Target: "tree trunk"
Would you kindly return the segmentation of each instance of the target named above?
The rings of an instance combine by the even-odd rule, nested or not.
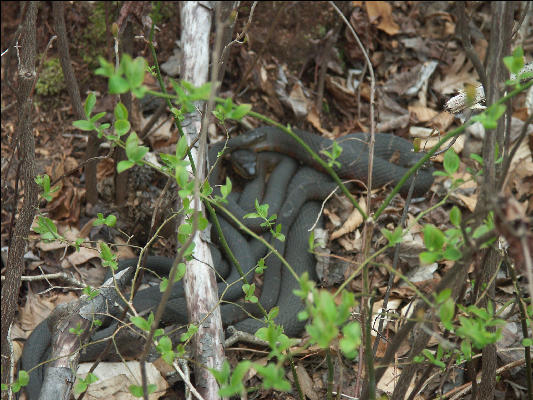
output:
[[[7,261],[6,278],[2,285],[1,292],[2,322],[1,330],[2,376],[2,383],[7,383],[11,368],[11,348],[8,338],[8,333],[12,324],[17,307],[22,274],[24,270],[24,256],[26,242],[38,203],[38,187],[35,182],[35,143],[31,124],[33,112],[31,94],[36,76],[35,66],[36,52],[36,33],[35,29],[38,6],[36,2],[31,2],[27,10],[21,35],[20,56],[18,68],[18,84],[17,93],[19,142],[17,146],[22,165],[24,185],[24,198],[22,208],[16,222]],[[2,391],[2,399],[7,398],[7,391]],[[16,51],[12,47],[9,51]]]

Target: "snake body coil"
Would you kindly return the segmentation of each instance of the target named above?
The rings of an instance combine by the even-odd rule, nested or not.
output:
[[[269,215],[278,213],[278,222],[287,238],[286,243],[271,239],[271,244],[285,257],[299,275],[307,271],[314,280],[315,274],[312,256],[307,250],[308,229],[314,222],[319,212],[319,205],[311,200],[322,200],[337,186],[326,176],[320,173],[321,167],[294,139],[277,128],[263,127],[211,147],[209,157],[212,164],[210,182],[213,187],[222,183],[220,161],[214,164],[218,154],[225,147],[227,154],[243,149],[258,153],[257,178],[245,188],[239,202],[232,198],[225,207],[240,219],[253,207],[256,199],[270,205]],[[304,322],[297,320],[296,316],[303,304],[291,293],[298,287],[297,281],[282,267],[279,259],[271,255],[268,259],[260,301],[267,310],[276,305],[281,309],[276,321],[284,326],[285,333],[291,336],[298,335],[304,327]],[[397,183],[405,173],[422,156],[412,152],[411,143],[392,135],[377,134],[375,144],[373,179],[373,187]],[[337,174],[344,179],[353,179],[365,182],[368,174],[368,136],[364,134],[353,134],[338,140],[342,150],[335,167]],[[223,217],[220,222],[231,249],[247,274],[254,267],[257,259],[265,254],[267,248],[256,241],[251,243]],[[51,335],[45,319],[32,333],[26,343],[21,359],[21,369],[29,370],[48,359]],[[237,329],[253,333],[263,325],[258,319],[249,318],[248,314],[259,315],[257,307],[247,304],[223,304],[221,310],[224,324],[235,324]],[[241,284],[232,284],[228,290],[227,285],[239,280],[240,276],[234,268],[229,269],[224,263],[216,262],[217,275],[225,281],[218,284],[219,295],[231,303],[242,295]],[[179,282],[174,285],[172,297],[166,307],[162,322],[183,324],[187,323],[183,286]],[[133,306],[138,310],[155,310],[161,299],[158,287],[137,292]],[[295,130],[298,136],[313,150],[322,156],[321,150],[331,151],[333,141],[304,131]],[[37,367],[30,374],[30,382],[26,389],[29,400],[38,399],[43,377],[43,367]],[[419,171],[414,186],[414,195],[422,195],[428,191],[433,181],[431,168]],[[173,260],[164,257],[148,257],[147,267],[160,275],[168,274]],[[104,348],[103,344],[89,346],[81,356],[82,361],[93,360]],[[114,325],[92,336],[91,341],[108,336],[114,331]],[[260,220],[243,220],[249,228],[261,233]],[[120,269],[136,265],[137,260],[125,260],[120,262]],[[302,168],[294,176],[298,161],[312,168]],[[274,166],[267,187],[263,188],[265,177]],[[412,178],[401,188],[400,193],[406,194]],[[280,157],[280,153],[291,157]]]

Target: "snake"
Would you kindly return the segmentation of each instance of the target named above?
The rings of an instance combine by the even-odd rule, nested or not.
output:
[[[307,271],[312,279],[316,277],[311,254],[307,250],[308,230],[318,215],[320,206],[315,200],[322,200],[336,187],[335,183],[323,173],[324,169],[295,139],[276,127],[261,127],[211,146],[208,155],[210,162],[210,184],[215,187],[215,194],[220,194],[219,186],[222,182],[221,161],[213,162],[222,154],[252,156],[251,161],[235,163],[256,177],[245,187],[239,201],[232,195],[224,206],[252,231],[260,233],[264,232],[260,219],[242,219],[253,208],[256,198],[270,206],[269,215],[279,212],[278,220],[287,239],[284,243],[264,234],[265,239],[294,266],[298,276]],[[299,286],[296,280],[282,265],[280,259],[270,254],[266,260],[268,267],[264,274],[263,285],[259,301],[266,310],[278,305],[280,310],[276,319],[288,336],[297,336],[303,329],[306,321],[298,321],[296,315],[304,305],[291,293]],[[406,171],[421,158],[422,154],[414,153],[410,141],[388,134],[375,134],[373,186],[396,185]],[[256,305],[248,303],[234,303],[242,294],[241,285],[233,285],[227,290],[228,284],[241,278],[235,269],[217,261],[215,270],[222,281],[218,284],[219,296],[225,291],[221,311],[224,325],[233,324],[236,329],[253,333],[265,324]],[[337,141],[343,150],[332,165],[339,178],[365,182],[368,175],[368,134],[358,133],[345,136]],[[220,218],[222,230],[246,275],[254,268],[257,259],[265,255],[267,248],[259,241],[248,242],[229,219]],[[46,319],[36,327],[26,342],[21,359],[21,368],[27,371],[49,358],[51,335]],[[172,294],[162,319],[164,323],[187,324],[187,317],[183,287],[179,282],[174,285]],[[325,161],[329,161],[323,150],[332,152],[334,143],[330,139],[301,130],[293,129],[297,136]],[[134,298],[134,307],[139,310],[155,309],[162,297],[157,287],[139,291]],[[433,183],[432,166],[419,170],[413,187],[415,196],[425,195]],[[25,389],[30,400],[38,398],[43,378],[43,367],[36,367],[30,374],[30,382]],[[146,267],[161,276],[169,273],[173,260],[165,257],[149,256]],[[80,357],[80,361],[91,361],[103,348],[101,344],[88,347]],[[110,326],[92,336],[91,341],[108,336],[115,328]],[[137,264],[137,259],[119,261],[119,270]],[[406,195],[414,177],[410,177],[400,190],[401,195]],[[268,171],[272,171],[265,190],[264,183]],[[298,163],[308,167],[299,168]]]

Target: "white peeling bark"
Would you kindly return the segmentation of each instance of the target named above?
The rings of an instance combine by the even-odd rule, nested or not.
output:
[[[194,239],[195,247],[193,261],[188,263],[184,281],[189,319],[192,323],[199,324],[199,329],[193,340],[195,358],[198,364],[210,368],[220,369],[224,359],[223,344],[223,330],[219,307],[205,320],[206,315],[212,311],[218,302],[217,286],[214,272],[206,265],[212,265],[211,255],[208,247],[197,232]],[[182,79],[198,86],[202,85],[207,82],[209,65],[209,38],[214,4],[210,2],[182,2],[181,14],[182,33],[181,40],[183,52],[182,69]],[[206,368],[195,368],[195,380],[197,389],[204,399],[218,399],[218,386],[214,378]],[[205,134],[208,127],[203,127],[202,139],[191,150],[197,170],[197,178],[201,183],[205,177],[205,148],[201,150],[200,146],[206,146]],[[183,125],[183,129],[190,145],[200,133],[202,126],[202,115],[198,112],[187,115]],[[193,204],[194,209],[206,214],[203,205],[197,197]],[[199,110],[203,110],[204,104],[197,104]]]

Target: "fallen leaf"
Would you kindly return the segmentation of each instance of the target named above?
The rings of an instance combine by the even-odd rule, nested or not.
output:
[[[323,128],[321,124],[320,117],[315,104],[313,102],[311,105],[310,103],[310,108],[306,118],[313,126],[314,127],[325,136],[329,138],[333,138],[333,133]]]
[[[79,251],[74,252],[68,256],[67,255],[67,260],[71,266],[77,266],[83,264],[91,259],[100,257],[99,251],[89,248],[84,247],[80,247]]]
[[[377,27],[377,28],[385,32],[389,35],[394,35],[398,33],[400,29],[393,19],[392,14],[392,9],[391,5],[387,2],[381,1],[374,1],[370,2],[365,2],[366,10],[369,16],[370,22],[374,23],[376,20],[381,19]]]
[[[300,364],[295,366],[296,373],[302,390],[305,396],[311,400],[319,400],[318,393],[314,389],[313,381],[307,372],[304,366]]]
[[[125,400],[134,398],[129,391],[129,385],[138,385],[141,380],[139,361],[128,361],[126,362],[110,362],[100,363],[93,372],[99,379],[97,382],[91,384],[88,388],[86,398],[91,399],[118,399]],[[157,386],[156,391],[147,397],[151,400],[157,400],[161,395],[161,393],[167,390],[169,386],[167,382],[161,375],[157,368],[151,363],[146,363],[146,377],[147,381]],[[94,363],[83,363],[78,366],[77,376],[84,379]]]
[[[27,332],[27,337],[36,326],[48,316],[55,307],[54,303],[45,297],[37,295],[31,292],[28,292],[25,304],[21,311],[20,320],[21,328]]]
[[[355,207],[352,212],[341,228],[335,231],[331,235],[331,240],[336,239],[345,234],[353,231],[363,223],[363,219],[359,211]],[[366,214],[366,199],[362,196],[359,201],[359,205]]]
[[[431,137],[423,140],[421,147],[424,151],[424,149],[431,149],[440,141],[441,137]],[[452,146],[455,152],[459,154],[464,149],[464,143],[465,139],[463,134],[457,137],[455,142]],[[435,161],[442,163],[444,159],[444,153],[442,153],[432,159]],[[440,149],[445,149],[449,146],[453,139],[450,139],[441,146]]]
[[[410,113],[411,118],[415,119],[415,121],[420,122],[425,122],[429,121],[434,118],[438,115],[438,112],[430,108],[422,106],[408,106],[408,109]]]
[[[288,101],[296,117],[301,118],[305,117],[307,114],[307,110],[311,107],[311,102],[307,98],[304,93],[302,85],[300,82],[294,83],[294,85],[289,95]]]

